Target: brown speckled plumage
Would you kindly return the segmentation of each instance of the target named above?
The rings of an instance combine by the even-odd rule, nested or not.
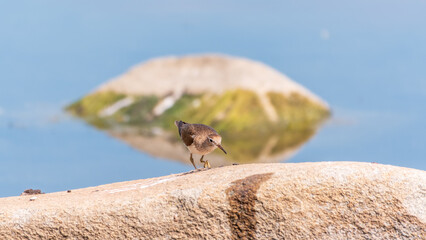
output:
[[[192,158],[192,154],[198,154],[202,155],[200,161],[204,163],[204,167],[211,167],[207,160],[203,160],[204,155],[208,154],[214,150],[219,147],[226,155],[226,152],[221,145],[221,136],[212,128],[206,125],[202,124],[192,124],[181,121],[175,121],[175,124],[178,128],[179,134],[182,140],[190,152],[190,159],[195,168],[196,168]]]

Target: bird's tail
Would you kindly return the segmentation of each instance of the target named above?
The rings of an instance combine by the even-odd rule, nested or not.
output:
[[[187,123],[180,120],[179,121],[175,121],[175,124],[178,128],[179,134],[181,137],[181,129],[184,124],[185,124]]]

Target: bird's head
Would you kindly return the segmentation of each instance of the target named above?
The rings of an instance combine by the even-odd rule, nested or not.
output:
[[[216,134],[211,134],[213,135],[209,135],[208,138],[209,144],[210,144],[219,148],[226,154],[227,154],[227,153],[223,147],[222,148],[221,141],[222,139],[220,135]]]

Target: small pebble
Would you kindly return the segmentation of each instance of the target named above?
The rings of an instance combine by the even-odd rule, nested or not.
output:
[[[39,189],[26,189],[21,195],[21,196],[30,195],[45,194]]]
[[[38,198],[36,197],[32,197],[28,200],[33,201],[34,201]]]

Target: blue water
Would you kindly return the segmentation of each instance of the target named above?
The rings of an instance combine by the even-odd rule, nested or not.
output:
[[[357,161],[376,162],[426,170],[425,154],[426,112],[426,1],[391,1],[387,0],[346,2],[338,1],[232,1],[213,1],[200,3],[196,1],[6,1],[0,3],[0,197],[18,195],[27,188],[36,188],[46,192],[59,191],[115,182],[158,176],[190,170],[191,166],[153,157],[139,152],[78,120],[73,119],[62,112],[62,107],[87,93],[103,82],[124,72],[133,65],[157,56],[216,52],[245,57],[263,62],[277,69],[308,88],[328,102],[333,110],[333,118],[289,162],[324,161]]]

